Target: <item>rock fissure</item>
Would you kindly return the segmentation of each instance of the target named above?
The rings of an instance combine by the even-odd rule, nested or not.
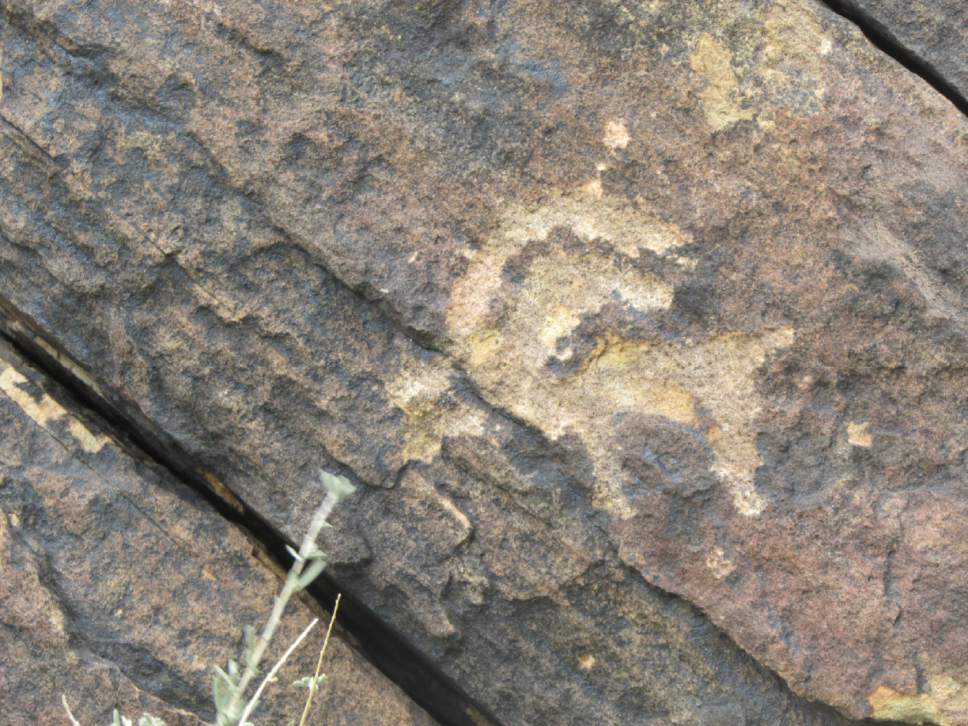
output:
[[[944,97],[816,0],[684,4],[671,14],[667,3],[397,3],[374,0],[311,7],[233,2],[106,6],[20,0],[4,7],[25,17],[4,27],[4,114],[52,155],[60,172],[14,129],[1,125],[0,285],[6,298],[77,359],[45,350],[78,377],[95,370],[111,405],[182,444],[199,477],[234,503],[233,491],[290,539],[317,495],[308,470],[317,460],[368,483],[338,516],[341,539],[327,542],[336,575],[465,691],[510,723],[627,723],[646,714],[670,723],[721,722],[811,722],[793,692],[851,715],[924,714],[932,707],[957,722],[965,640],[952,596],[963,588],[961,410],[963,367],[964,118]],[[589,614],[618,568],[599,562],[616,551],[643,579],[621,572],[604,609]],[[901,44],[934,61],[951,45],[912,45],[917,33],[894,33]],[[713,641],[678,638],[702,617],[719,626]],[[853,0],[897,31],[906,16]],[[36,421],[57,412],[27,404]],[[781,691],[762,663],[791,686]]]
[[[145,418],[136,421],[128,408],[120,410],[117,401],[108,399],[100,388],[90,388],[90,380],[77,376],[77,369],[63,364],[70,357],[62,351],[54,358],[50,339],[0,295],[0,336],[109,424],[114,435],[157,464],[170,471],[183,483],[200,493],[228,520],[243,530],[263,552],[270,567],[287,567],[286,538],[224,487],[213,487],[213,482],[195,471],[189,454]],[[428,662],[354,595],[324,573],[307,593],[327,609],[338,591],[344,595],[339,624],[351,635],[371,661],[441,723],[472,726],[500,723],[460,691],[460,687]],[[821,715],[825,712],[843,726],[870,722],[866,720],[845,720],[828,705],[809,700],[794,692],[780,674],[761,663],[712,620],[707,612],[687,598],[650,581],[635,567],[623,561],[615,544],[611,542],[605,555],[646,588],[696,613],[718,637],[729,642],[766,670],[791,697]],[[121,495],[177,547],[186,548],[185,543],[173,539],[164,528],[126,496]],[[596,567],[596,562],[587,562],[583,570],[572,575],[564,584],[577,583]],[[481,397],[480,401],[500,415],[513,419],[513,415]],[[518,504],[522,512],[550,529],[551,523]],[[596,524],[602,535],[608,538],[607,530]],[[885,726],[891,726],[895,722],[878,721]]]
[[[916,75],[920,77],[940,94],[946,98],[963,114],[968,115],[968,99],[961,90],[927,59],[905,45],[889,27],[851,0],[818,0],[834,12],[852,23],[879,49]]]
[[[50,337],[39,332],[36,326],[0,296],[0,335],[28,360],[62,386],[109,425],[113,435],[156,464],[171,472],[179,481],[202,495],[227,520],[242,530],[275,566],[284,569],[290,564],[285,545],[294,545],[263,518],[222,485],[218,486],[192,463],[190,455],[132,406],[121,404],[119,399],[105,396],[102,388],[90,386],[90,379],[77,376],[77,366],[63,364],[70,357],[61,350],[55,358]],[[481,706],[473,702],[457,684],[439,670],[346,588],[325,572],[306,592],[325,608],[330,608],[338,592],[344,595],[339,618],[341,627],[350,635],[370,661],[431,715],[442,723],[463,726],[499,723]],[[172,540],[180,548],[185,544]]]

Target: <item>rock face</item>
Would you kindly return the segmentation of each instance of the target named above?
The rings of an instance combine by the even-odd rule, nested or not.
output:
[[[964,99],[968,99],[968,5],[957,0],[907,0],[838,0],[830,4],[861,15],[875,31],[891,38],[945,81]]]
[[[136,720],[144,710],[163,718],[170,726],[202,724],[212,718],[209,668],[235,657],[244,624],[264,623],[280,582],[252,553],[252,544],[201,500],[159,469],[132,456],[93,421],[77,416],[62,391],[25,364],[5,343],[0,342],[0,611],[0,700],[3,704],[3,723],[10,726],[67,723],[60,696],[64,694],[81,724],[109,723],[115,705]],[[331,641],[325,669],[330,678],[314,707],[313,724],[400,724],[428,726],[434,722],[340,638]],[[319,629],[282,670],[279,683],[267,690],[258,722],[280,724],[300,715],[305,693],[288,686],[294,679],[313,673],[323,634]],[[314,615],[299,602],[291,607],[271,656],[276,659]]]
[[[876,49],[850,24],[809,0],[736,3],[421,2],[85,4],[3,0],[0,210],[0,283],[10,333],[34,326],[47,349],[134,422],[148,422],[183,446],[213,482],[234,492],[286,535],[297,537],[321,492],[307,484],[316,466],[340,467],[363,486],[336,519],[339,581],[405,635],[499,721],[507,723],[836,723],[844,717],[968,723],[968,632],[963,623],[968,585],[968,317],[968,141],[966,120],[934,90]]]

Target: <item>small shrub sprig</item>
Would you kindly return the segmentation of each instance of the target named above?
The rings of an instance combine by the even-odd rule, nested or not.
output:
[[[265,688],[274,681],[277,673],[290,656],[318,623],[318,619],[314,619],[291,644],[247,699],[246,695],[257,676],[267,649],[277,630],[289,601],[318,577],[326,566],[325,553],[317,547],[318,536],[324,527],[330,527],[328,519],[336,505],[355,491],[353,485],[344,477],[320,471],[320,478],[327,494],[315,512],[298,551],[286,546],[293,561],[282,588],[276,597],[269,617],[258,637],[253,626],[245,626],[242,667],[234,660],[229,660],[225,669],[213,666],[213,697],[216,713],[216,726],[255,726],[249,719],[258,706]],[[313,699],[325,677],[321,672],[322,662],[331,634],[340,600],[337,596],[314,675],[298,679],[293,686],[308,688],[308,696],[299,722],[300,726],[306,723]],[[144,713],[136,726],[165,726],[165,721]],[[115,709],[111,726],[134,726],[133,721],[121,715]],[[72,726],[81,726],[70,710],[66,697],[62,693],[62,704]]]

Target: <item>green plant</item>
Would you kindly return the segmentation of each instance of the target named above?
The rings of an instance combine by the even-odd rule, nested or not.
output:
[[[244,647],[242,657],[242,667],[234,660],[229,660],[226,668],[213,667],[213,696],[217,726],[255,726],[249,719],[258,706],[265,688],[275,680],[276,674],[289,657],[318,623],[315,618],[300,634],[272,667],[250,696],[246,695],[258,674],[267,649],[276,632],[289,601],[318,577],[326,566],[325,555],[317,546],[317,539],[323,528],[331,526],[328,519],[336,505],[355,490],[346,478],[320,470],[320,478],[327,493],[323,501],[312,516],[309,527],[298,550],[286,547],[293,560],[281,590],[274,601],[272,610],[259,635],[251,625],[244,628]],[[325,677],[321,672],[322,662],[330,638],[340,600],[338,596],[330,621],[314,674],[296,681],[293,686],[308,688],[308,696],[298,725],[305,726],[313,698]],[[165,726],[163,720],[144,713],[136,726]],[[111,726],[134,726],[132,720],[121,715],[115,709]],[[66,697],[62,693],[62,703],[72,726],[81,726],[70,710]]]

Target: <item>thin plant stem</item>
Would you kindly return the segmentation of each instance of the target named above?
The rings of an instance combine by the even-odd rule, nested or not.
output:
[[[80,726],[80,723],[76,719],[72,713],[67,701],[65,694],[62,694],[61,700],[64,708],[72,726]]]
[[[335,602],[322,647],[320,651],[314,675],[310,685],[309,692],[306,703],[298,726],[305,726],[310,712],[312,702],[315,694],[318,688],[318,682],[324,657],[332,632],[341,600],[341,593],[338,593]]]
[[[245,668],[226,710],[230,714],[234,714],[243,702],[245,692],[258,671],[258,667],[273,636],[280,622],[287,603],[300,588],[299,583],[300,576],[315,546],[319,533],[326,524],[329,516],[340,497],[330,490],[314,514],[299,551],[299,557],[295,558],[280,594],[276,597],[271,614],[250,656],[246,661]]]
[[[251,713],[257,705],[262,693],[267,685],[274,680],[276,674],[289,657],[317,624],[319,619],[314,619],[300,634],[284,653],[272,668],[260,684],[246,706],[240,718],[239,723],[243,726]]]

